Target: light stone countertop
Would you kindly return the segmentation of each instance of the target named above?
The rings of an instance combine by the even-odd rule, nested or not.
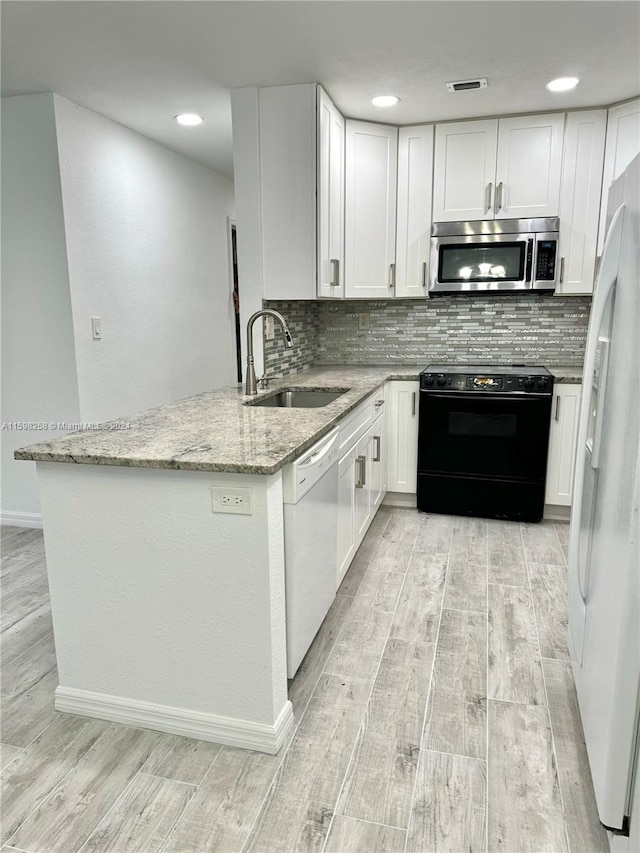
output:
[[[270,388],[254,397],[246,397],[239,385],[204,393],[118,420],[129,425],[127,429],[88,429],[16,450],[15,459],[67,463],[259,474],[273,474],[308,449],[387,380],[417,380],[424,365],[390,366],[329,366],[314,368],[271,382]],[[249,401],[272,394],[281,388],[349,389],[337,399],[322,408],[281,408],[244,405]],[[558,382],[581,382],[579,370],[550,368]]]

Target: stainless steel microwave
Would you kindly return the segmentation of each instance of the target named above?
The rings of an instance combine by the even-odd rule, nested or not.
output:
[[[524,291],[552,291],[556,288],[558,257],[559,218],[544,218],[434,223],[432,230],[429,292],[434,293],[460,293]]]

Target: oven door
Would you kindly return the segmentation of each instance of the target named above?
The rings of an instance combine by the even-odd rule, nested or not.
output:
[[[537,483],[545,483],[551,404],[551,396],[502,394],[491,392],[470,393],[421,391],[418,460],[418,472],[443,475]]]
[[[432,237],[430,289],[431,293],[501,291],[532,289],[532,269],[535,238],[532,234],[493,234],[489,235],[451,236]]]

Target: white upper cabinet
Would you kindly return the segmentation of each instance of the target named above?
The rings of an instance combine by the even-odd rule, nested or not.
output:
[[[396,280],[395,295],[399,297],[419,297],[428,295],[428,276],[431,230],[432,175],[433,165],[433,125],[400,128],[398,147],[397,223],[396,236]]]
[[[436,126],[434,170],[434,197],[433,218],[435,222],[464,220],[545,217],[558,215],[563,142],[564,114],[546,115],[451,123]]]
[[[496,165],[498,124],[496,120],[459,122],[436,125],[435,136],[433,203],[433,220],[437,222],[473,220],[493,218],[493,194]]]
[[[611,184],[625,169],[630,162],[640,151],[640,99],[610,108],[608,114],[605,156],[602,189],[602,199],[597,252],[601,255],[603,246],[606,225],[605,218],[608,200],[608,191]]]
[[[564,295],[571,294],[589,294],[593,291],[604,154],[607,115],[606,110],[593,110],[567,113],[560,204],[560,272],[556,293]]]
[[[398,131],[396,127],[346,120],[346,188],[345,211],[345,297],[388,298],[394,296],[395,274],[396,195]]]
[[[344,245],[344,120],[324,91],[316,83],[263,88],[259,90],[259,141],[263,295],[265,299],[314,299],[318,296],[339,297],[343,295]]]
[[[317,197],[318,249],[317,268],[317,296],[340,299],[344,294],[344,190],[345,168],[345,121],[322,88],[318,86]]]
[[[565,115],[555,114],[500,119],[498,123],[498,145],[494,207],[495,218],[526,218],[558,216],[562,159],[563,138]]]

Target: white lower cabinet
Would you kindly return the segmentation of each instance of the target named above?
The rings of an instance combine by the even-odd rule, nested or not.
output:
[[[371,461],[370,472],[372,510],[373,508],[373,516],[381,504],[387,491],[387,448],[386,415],[383,411],[374,423],[371,430]]]
[[[387,444],[383,406],[384,395],[381,391],[374,403],[368,402],[359,407],[341,428],[341,439],[345,436],[338,468],[339,483],[338,490],[337,573],[337,586],[339,586],[386,493],[386,466],[385,449]]]
[[[388,382],[388,413],[387,429],[388,451],[387,488],[389,492],[395,492],[415,494],[417,489],[418,418],[419,402],[419,381],[399,380]]]
[[[581,384],[560,384],[555,386],[551,419],[545,500],[545,504],[564,506],[570,506],[572,499],[572,487],[576,449],[575,445],[581,396]]]
[[[357,550],[355,516],[355,497],[357,449],[355,445],[343,457],[339,462],[338,509],[337,552],[337,586],[339,586]]]

